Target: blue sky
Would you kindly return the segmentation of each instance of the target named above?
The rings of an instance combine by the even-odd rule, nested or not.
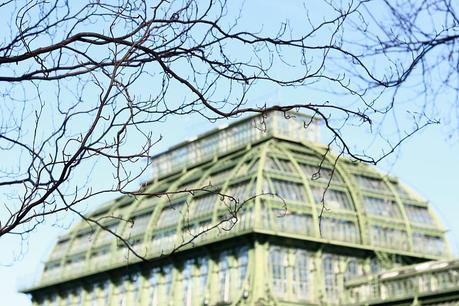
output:
[[[450,141],[446,135],[459,133],[456,131],[451,132],[450,126],[441,124],[431,126],[410,138],[396,153],[380,164],[378,168],[392,175],[398,176],[401,180],[429,201],[448,231],[448,237],[454,253],[459,256],[459,205],[459,143],[457,135]],[[22,241],[20,237],[10,236],[0,238],[0,296],[2,300],[0,304],[20,306],[30,305],[26,296],[17,293],[18,288],[29,285],[40,273],[44,262],[58,236],[68,230],[75,220],[75,216],[61,215],[49,219]],[[220,122],[213,125],[199,116],[190,117],[175,117],[157,126],[156,132],[163,135],[164,139],[156,148],[157,152],[163,150],[172,145],[224,123]],[[305,101],[323,101],[328,99],[328,93],[318,88],[312,90],[308,88],[280,92],[265,85],[257,88],[252,95],[252,103],[260,105],[267,101],[271,103],[295,103]],[[298,15],[301,8],[295,1],[289,1],[290,5],[283,2],[249,1],[246,8],[248,16],[264,16],[264,20],[273,21],[279,15]],[[349,140],[355,145],[367,146],[372,141],[370,136],[362,137],[362,132],[354,130],[348,131]],[[91,180],[94,184],[108,178],[101,173],[95,172]],[[260,29],[262,23],[249,18],[250,24],[241,25],[254,29]],[[409,126],[405,114],[406,109],[398,110],[402,126]],[[385,132],[395,130],[395,121],[387,120],[384,125]],[[16,161],[15,156],[9,156],[3,163],[12,163]],[[93,200],[87,207],[93,207],[100,202]],[[440,113],[447,113],[449,109],[440,109]],[[315,18],[320,18],[320,14],[316,14]],[[340,96],[332,95],[336,100]],[[409,110],[410,104],[405,105]],[[445,95],[444,99],[451,98]],[[269,25],[264,28],[269,29]]]

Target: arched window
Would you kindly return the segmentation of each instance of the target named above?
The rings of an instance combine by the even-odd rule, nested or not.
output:
[[[128,279],[125,276],[118,280],[118,282],[116,292],[116,300],[115,305],[120,306],[126,306],[127,302],[127,285]]]
[[[220,301],[228,302],[229,301],[230,293],[230,271],[229,256],[228,252],[222,252],[219,258],[219,297]]]
[[[182,305],[187,306],[193,305],[192,304],[192,295],[193,289],[192,274],[193,262],[192,260],[188,260],[186,261],[185,261],[182,273],[183,290],[182,291],[183,296]]]
[[[209,270],[208,266],[209,262],[207,257],[201,257],[199,260],[199,280],[200,292],[200,296],[203,300],[205,298],[206,290],[207,283]]]
[[[88,305],[93,306],[97,306],[98,304],[98,290],[101,285],[95,284],[94,284],[91,288],[87,295]]]
[[[278,247],[272,247],[270,251],[271,273],[272,277],[273,293],[277,296],[285,296],[287,292],[287,271],[288,267],[287,254],[286,250]]]
[[[173,267],[172,265],[168,265],[163,268],[164,280],[164,299],[169,299],[172,293],[173,275]]]
[[[142,286],[141,288],[142,282],[142,277],[140,272],[133,274],[132,278],[132,282],[133,300],[135,305],[140,304],[142,294],[141,296],[141,294]]]
[[[83,303],[83,297],[84,291],[81,287],[77,289],[76,289],[75,293],[76,297],[75,301],[76,305],[82,305]]]
[[[344,276],[344,280],[347,281],[354,278],[359,275],[358,263],[356,259],[352,258],[348,261],[346,268],[346,270]]]
[[[149,302],[148,306],[157,306],[158,304],[158,292],[157,294],[158,286],[158,269],[154,269],[150,272],[149,279]]]
[[[295,260],[295,264],[293,266],[293,291],[295,296],[300,299],[307,299],[308,297],[309,282],[308,277],[309,268],[308,267],[308,255],[306,251],[300,250],[296,252]]]
[[[106,280],[102,285],[103,297],[103,302],[110,302],[111,294],[112,287],[111,284],[110,280]]]
[[[370,269],[371,273],[373,273],[374,274],[379,272],[380,270],[380,266],[378,261],[377,258],[372,258],[370,262]]]
[[[325,295],[328,300],[333,300],[338,297],[337,286],[337,261],[334,256],[328,255],[323,256],[323,269],[324,277]]]
[[[248,247],[243,247],[239,250],[238,254],[239,272],[239,281],[238,288],[241,289],[243,285],[247,275],[248,263]]]

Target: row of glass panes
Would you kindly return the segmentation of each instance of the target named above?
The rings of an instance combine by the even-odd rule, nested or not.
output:
[[[70,247],[69,252],[71,254],[76,253],[87,250],[90,246],[94,237],[94,231],[90,231],[83,233],[79,233],[73,240]]]
[[[167,154],[158,157],[153,160],[153,165],[154,171],[157,176],[165,174],[191,163],[195,163],[219,152],[225,152],[253,141],[262,137],[260,130],[253,128],[254,122],[250,121],[241,125],[235,126],[214,135],[206,137],[199,141],[183,147],[173,150]],[[304,135],[300,136],[298,132],[292,133],[291,131],[286,134],[280,132],[286,137],[303,139]],[[288,120],[282,120],[287,126],[299,124],[293,119]],[[307,139],[317,132],[316,130],[311,134],[307,134]],[[310,133],[313,129],[307,129]]]
[[[163,208],[157,221],[156,228],[164,228],[178,223],[182,217],[184,205],[188,205],[185,212],[186,216],[190,218],[199,217],[211,213],[217,203],[217,199],[222,204],[233,210],[237,208],[237,204],[242,204],[247,199],[255,195],[255,190],[253,189],[248,190],[249,182],[244,182],[231,185],[226,191],[221,192],[224,196],[217,194],[218,190],[217,190],[194,197],[189,204],[184,201],[168,205]],[[134,235],[148,224],[149,219],[148,215],[142,215],[134,218],[134,224],[131,230],[131,235]]]
[[[276,159],[272,157],[267,157],[265,163],[265,169],[272,171],[275,171],[285,173],[290,173],[295,172],[292,164],[290,161],[283,159]]]
[[[171,172],[183,166],[197,163],[216,154],[220,154],[235,149],[244,145],[255,141],[265,136],[260,130],[254,127],[255,120],[251,120],[242,124],[234,126],[213,135],[208,136],[195,142],[173,150],[153,159],[152,165],[154,170],[154,175],[157,177]]]
[[[288,233],[301,234],[311,236],[315,236],[314,225],[312,217],[310,214],[305,214],[305,213],[289,211],[284,209],[279,209],[273,208],[272,210],[274,219],[274,223],[279,231]]]
[[[435,222],[427,207],[411,205],[405,203],[404,206],[406,214],[409,220],[413,223],[423,224],[427,225],[431,225],[435,224]]]
[[[312,296],[312,284],[314,280],[312,277],[311,272],[313,269],[313,257],[305,250],[271,246],[269,252],[269,259],[271,274],[272,286],[273,294],[277,297],[283,299],[289,299],[289,297],[294,297],[299,300],[311,300],[315,297]]]
[[[360,236],[358,228],[356,225],[355,221],[346,220],[326,217],[325,217],[320,220],[321,236],[327,239],[356,243],[360,243]]]
[[[386,227],[381,225],[371,225],[370,231],[372,244],[376,246],[391,248],[406,250],[408,250],[409,246],[408,241],[408,237],[406,231],[399,229],[390,227]]]
[[[412,234],[413,240],[413,247],[414,251],[426,253],[434,255],[444,255],[446,252],[446,246],[445,242],[443,238],[439,236],[435,236],[423,233],[415,232]]]
[[[211,174],[203,178],[202,175],[198,177],[179,186],[176,190],[185,191],[200,189],[208,189],[212,186],[213,187],[229,179],[237,163],[237,162],[226,161],[219,163],[223,163],[223,167],[219,165],[220,170],[218,169],[213,169]],[[251,167],[246,169],[246,172],[251,171],[256,167],[256,162],[250,162]],[[249,163],[244,163],[240,168],[248,167]],[[240,172],[237,176],[243,175]]]
[[[213,288],[220,293],[214,302],[229,302],[239,295],[245,284],[248,272],[248,262],[249,256],[247,247],[242,247],[235,251],[225,251],[219,254],[214,260],[210,260],[206,256],[187,260],[180,266],[175,267],[170,264],[160,267],[153,268],[148,274],[135,273],[112,280],[107,280],[86,286],[60,292],[49,294],[36,301],[39,306],[99,306],[106,305],[129,306],[139,305],[144,301],[148,301],[148,306],[156,306],[163,305],[174,299],[183,306],[201,305],[208,296],[207,292]],[[210,277],[214,277],[213,281],[209,281]]]
[[[245,208],[233,213],[234,212],[229,212],[224,214],[219,217],[219,223],[218,227],[219,233],[234,233],[247,228],[253,225],[253,207],[245,207]]]
[[[182,230],[183,239],[182,240],[187,243],[189,242],[194,243],[196,243],[202,240],[204,240],[209,236],[209,232],[213,230],[214,227],[211,225],[211,221],[209,220],[205,220],[192,224],[186,224]]]
[[[380,178],[376,178],[359,174],[354,174],[353,176],[357,183],[360,188],[367,189],[374,191],[378,193],[385,192],[390,192],[390,190],[388,186],[385,181],[384,181]]]
[[[205,185],[209,184],[214,186],[219,184],[227,180],[234,169],[235,168],[231,167],[212,174],[209,177],[204,180],[204,185]]]
[[[384,217],[392,219],[401,219],[402,217],[399,207],[395,200],[391,199],[372,197],[374,196],[363,196],[363,208],[367,214],[380,217]],[[413,223],[421,224],[430,226],[435,224],[434,220],[427,207],[407,204],[406,203],[403,205],[407,217],[410,222]]]
[[[189,213],[191,218],[195,217],[199,217],[210,213],[213,212],[214,209],[217,202],[218,196],[215,194],[206,194],[204,195],[196,198],[191,201],[190,206]]]
[[[299,166],[301,170],[308,180],[319,180],[317,181],[328,183],[331,178],[331,183],[342,183],[342,179],[337,170],[333,170],[324,166],[320,167],[320,160],[317,160],[317,164],[308,164],[300,162]],[[268,157],[265,164],[266,169],[279,172],[286,173],[292,173],[296,172],[294,169],[293,165],[290,161],[282,159],[276,159],[272,157]]]
[[[273,121],[274,133],[275,135],[285,137],[289,139],[300,141],[305,141],[319,142],[320,138],[320,134],[319,131],[320,127],[318,121],[313,120],[309,117],[297,114],[288,114],[286,115],[282,112],[274,112],[273,115],[274,123]]]
[[[156,228],[164,228],[178,223],[182,218],[183,213],[188,217],[192,218],[202,216],[212,212],[219,198],[230,204],[242,203],[248,195],[244,195],[247,188],[247,183],[242,183],[231,186],[225,193],[226,197],[219,196],[215,193],[208,193],[195,198],[188,204],[183,201],[169,205],[167,205],[163,208],[157,221]],[[130,231],[131,235],[135,235],[145,230],[150,218],[151,212],[134,218],[134,223]],[[183,212],[184,205],[188,205],[185,212]]]
[[[184,245],[191,243],[197,243],[210,237],[209,236],[213,237],[222,233],[229,232],[233,233],[244,229],[253,224],[253,209],[243,209],[234,213],[236,215],[222,216],[220,217],[220,221],[213,225],[212,225],[210,220],[206,220],[191,224],[187,223],[183,224],[182,236],[178,237],[175,229],[159,232],[154,235],[152,239],[152,251],[155,253],[163,253]]]
[[[325,204],[326,209],[336,209],[349,210],[354,211],[353,205],[348,196],[346,192],[330,187],[325,191],[325,188],[320,186],[316,186],[312,185],[311,188],[315,203],[319,205]]]
[[[67,239],[59,240],[57,243],[52,252],[50,256],[50,259],[54,259],[61,258],[67,252],[70,245],[71,239],[69,238],[65,238]]]
[[[320,160],[317,160],[317,164],[313,165],[311,164],[299,163],[300,168],[307,179],[314,181],[318,180],[317,181],[326,183],[330,182],[334,184],[339,184],[343,182],[342,178],[336,169],[333,170],[328,167],[322,166],[320,168]]]
[[[282,247],[278,246],[270,246],[269,251],[269,264],[271,275],[271,280],[272,292],[278,299],[297,302],[304,301],[316,301],[318,297],[315,293],[320,288],[324,288],[325,291],[323,296],[328,303],[339,304],[344,289],[342,286],[344,280],[348,280],[363,275],[363,270],[364,261],[356,258],[339,256],[331,254],[324,253],[320,259],[321,267],[317,267],[315,262],[317,258],[314,254],[302,249]],[[318,283],[323,282],[323,287]],[[318,273],[322,274],[320,277]]]
[[[391,218],[400,219],[401,215],[400,210],[395,200],[390,199],[380,198],[369,196],[363,196],[363,207],[366,213],[370,215],[374,215],[374,216]]]
[[[274,195],[280,198],[279,200],[293,201],[302,202],[306,205],[305,191],[303,184],[299,183],[281,180],[272,178],[269,180],[265,178],[263,190],[263,193],[266,194]]]
[[[222,192],[223,197],[222,195],[221,199],[224,205],[231,210],[235,209],[241,204],[249,198],[255,195],[255,188],[248,188],[250,184],[246,181],[229,186],[226,190]]]
[[[73,240],[69,239],[63,240],[58,242],[55,247],[50,257],[52,259],[58,258],[62,257],[65,253],[75,253],[83,251],[89,248],[90,243],[91,244],[94,237],[94,231],[89,231],[87,232],[78,234]],[[113,223],[108,225],[103,225],[107,228],[105,229],[100,228],[99,232],[94,243],[96,246],[108,243],[109,241],[113,239],[113,234],[109,231],[116,232],[118,223]]]
[[[156,224],[156,228],[162,228],[170,226],[178,223],[180,220],[182,216],[182,210],[185,203],[185,201],[181,201],[173,204],[169,204],[164,207],[163,208]]]
[[[178,237],[175,229],[160,232],[154,235],[152,241],[153,252],[156,253],[166,252],[178,247],[186,245],[190,243],[198,243],[199,241],[207,239],[210,235],[214,236],[226,232],[237,232],[246,228],[253,223],[253,209],[245,209],[235,212],[235,215],[223,216],[220,217],[221,221],[213,225],[211,224],[211,220],[205,220],[193,223],[188,222],[183,224],[182,237]]]
[[[235,177],[239,178],[240,177],[255,173],[258,169],[258,165],[259,161],[258,159],[250,161],[241,164],[235,175]],[[229,176],[226,176],[226,180],[228,177]]]

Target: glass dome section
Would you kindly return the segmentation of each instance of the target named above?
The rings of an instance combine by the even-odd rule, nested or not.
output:
[[[89,227],[87,222],[81,222],[66,235],[60,238],[46,263],[41,282],[45,284],[73,278],[126,264],[126,259],[130,262],[141,261],[135,256],[129,255],[128,247],[109,232],[116,233],[125,239],[137,253],[146,258],[156,258],[173,251],[178,251],[249,233],[263,233],[326,244],[340,245],[357,249],[386,252],[428,259],[442,258],[449,255],[442,225],[437,220],[427,203],[395,179],[382,174],[371,167],[342,158],[337,163],[329,152],[324,158],[325,148],[316,142],[317,135],[298,136],[293,131],[298,122],[275,117],[269,122],[269,128],[263,133],[243,130],[255,126],[259,119],[255,117],[206,135],[176,147],[158,156],[154,163],[161,164],[162,160],[182,159],[180,171],[171,166],[156,172],[157,177],[144,187],[143,193],[151,195],[137,198],[124,197],[108,203],[89,216],[101,222],[102,228]],[[299,253],[297,270],[291,272],[298,280],[306,277],[302,267],[308,264]],[[206,143],[226,144],[225,149],[220,151],[205,147]],[[225,133],[235,144],[230,144],[222,138]],[[275,260],[283,256],[281,252],[273,251]],[[305,290],[298,284],[295,290]],[[280,273],[275,265],[272,272]],[[222,275],[222,286],[227,282]]]

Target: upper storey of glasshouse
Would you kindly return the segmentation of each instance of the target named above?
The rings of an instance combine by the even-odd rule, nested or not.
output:
[[[319,122],[303,114],[289,113],[287,119],[283,113],[272,112],[266,116],[256,115],[182,143],[153,158],[153,178],[142,191],[143,196],[121,198],[106,204],[89,216],[98,221],[102,227],[85,222],[78,224],[66,235],[60,238],[47,261],[41,284],[50,284],[67,275],[69,279],[126,264],[127,257],[131,263],[140,260],[135,256],[127,256],[128,248],[109,231],[125,238],[136,252],[147,258],[155,258],[172,251],[179,251],[253,232],[372,252],[378,251],[423,259],[437,259],[449,256],[443,228],[425,201],[394,178],[382,174],[371,167],[341,157],[337,163],[332,153],[325,154],[327,148],[319,143]]]

